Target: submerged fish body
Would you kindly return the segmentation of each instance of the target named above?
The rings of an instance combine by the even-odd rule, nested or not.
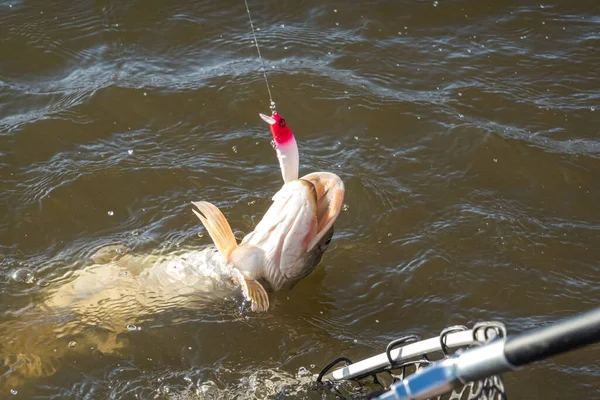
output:
[[[93,264],[79,270],[66,282],[57,283],[46,288],[47,296],[43,302],[20,312],[17,318],[0,324],[0,335],[4,338],[0,348],[0,366],[5,366],[0,371],[0,388],[20,386],[27,379],[52,375],[74,354],[114,354],[124,350],[130,337],[125,332],[138,329],[141,324],[154,321],[158,314],[169,311],[178,314],[192,309],[195,314],[201,309],[213,309],[222,307],[222,302],[231,291],[230,269],[216,250],[212,247],[199,250],[184,250],[164,255],[141,255],[127,254],[123,245],[101,247],[92,257]]]
[[[73,312],[85,309],[97,309],[99,304],[105,309],[110,299],[121,299],[132,297],[136,300],[129,303],[129,306],[140,304],[140,310],[136,312],[137,317],[142,313],[151,313],[155,311],[147,304],[151,298],[158,308],[160,303],[176,304],[179,298],[183,306],[185,297],[198,293],[211,293],[226,285],[229,274],[229,268],[223,261],[221,256],[211,247],[201,250],[187,250],[165,255],[135,255],[127,254],[109,261],[96,263],[77,272],[75,279],[57,288],[45,302],[46,306],[56,309],[69,309]],[[98,261],[98,257],[95,255],[91,258]]]

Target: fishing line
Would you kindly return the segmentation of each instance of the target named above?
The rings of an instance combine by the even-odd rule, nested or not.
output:
[[[258,43],[256,35],[255,30],[251,16],[247,0],[244,0],[251,27],[255,45],[257,50],[258,56],[262,66],[262,70],[264,78],[267,88],[269,96],[270,102],[270,108],[273,114],[276,112],[276,106],[273,100],[270,88],[267,77],[266,70],[261,54]]]

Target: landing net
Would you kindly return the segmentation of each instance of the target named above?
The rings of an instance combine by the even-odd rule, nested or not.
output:
[[[443,329],[439,336],[424,340],[416,335],[405,336],[392,341],[387,345],[385,352],[373,357],[353,363],[349,358],[341,357],[333,361],[322,370],[317,379],[322,390],[333,393],[343,399],[373,399],[389,390],[391,385],[439,361],[457,355],[470,348],[484,344],[498,337],[506,337],[506,331],[503,323],[493,322],[482,322],[474,325],[472,329],[462,326],[453,326]],[[503,400],[507,399],[501,375],[494,375],[479,381],[469,382],[447,394],[431,399],[468,400]],[[338,367],[345,364],[342,368]]]

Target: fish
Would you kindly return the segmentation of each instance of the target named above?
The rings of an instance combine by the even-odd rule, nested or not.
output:
[[[333,236],[334,224],[341,211],[345,192],[344,184],[340,177],[330,172],[314,172],[299,178],[299,154],[295,138],[285,119],[275,112],[270,116],[259,114],[262,119],[270,125],[284,184],[280,190],[272,197],[272,204],[254,230],[243,238],[240,244],[237,244],[227,219],[215,205],[206,201],[200,201],[191,203],[197,208],[192,210],[205,227],[222,257],[231,268],[231,279],[242,288],[245,298],[251,302],[251,311],[266,312],[270,306],[268,292],[275,292],[285,288],[290,290],[302,279],[309,275],[319,263]]]
[[[201,309],[227,308],[224,300],[237,284],[251,305],[251,310],[258,312],[268,311],[270,304],[268,293],[292,288],[315,269],[331,241],[334,229],[333,225],[339,215],[344,196],[344,184],[337,175],[327,172],[315,172],[298,179],[299,163],[296,140],[282,117],[276,114],[265,119],[270,123],[284,184],[272,198],[273,202],[255,228],[238,244],[226,219],[217,207],[205,201],[194,202],[195,211],[216,246],[183,248],[164,254],[134,254],[121,244],[103,246],[91,255],[84,268],[78,267],[68,280],[61,279],[44,290],[44,300],[19,313],[18,317],[0,323],[0,334],[4,339],[0,351],[0,388],[17,387],[33,377],[49,376],[57,372],[67,360],[77,354],[88,355],[90,348],[102,354],[118,354],[127,348],[128,331],[136,328],[135,323],[152,320],[153,316],[168,310],[197,312]]]

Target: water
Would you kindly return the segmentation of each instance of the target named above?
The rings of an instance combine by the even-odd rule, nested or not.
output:
[[[118,325],[108,305],[100,301],[86,319],[56,309],[39,314],[46,300],[89,267],[89,256],[102,245],[119,243],[138,254],[162,254],[206,247],[212,242],[191,212],[191,201],[208,200],[222,208],[239,238],[253,229],[282,182],[266,125],[257,115],[269,111],[269,99],[254,48],[243,1],[50,2],[13,0],[0,2],[0,302],[0,398],[221,398],[278,395],[288,398],[322,398],[312,375],[340,354],[355,360],[380,353],[390,339],[410,333],[433,337],[445,326],[494,319],[504,321],[512,334],[597,306],[600,299],[599,233],[600,113],[600,21],[596,1],[523,2],[519,1],[373,1],[358,5],[347,2],[287,1],[249,2],[277,108],[294,130],[300,147],[301,173],[323,170],[339,174],[346,184],[345,204],[332,242],[317,270],[292,290],[271,295],[271,312],[257,315],[240,308],[240,293],[233,291],[207,306],[202,297],[185,307],[154,304],[161,312],[128,312],[131,299],[123,294]],[[599,345],[505,375],[509,398],[600,398]]]

